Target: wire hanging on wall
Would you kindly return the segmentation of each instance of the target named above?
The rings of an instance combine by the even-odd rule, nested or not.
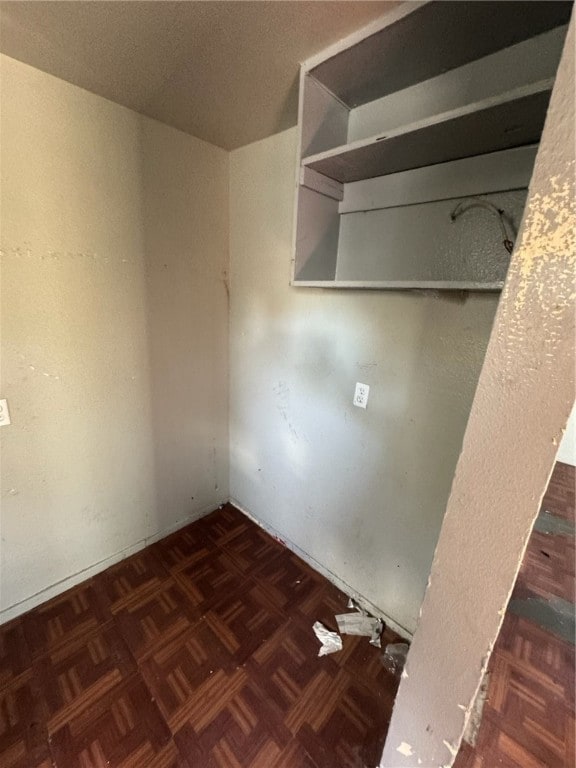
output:
[[[511,254],[514,247],[514,242],[509,236],[506,226],[505,211],[499,208],[490,202],[479,198],[470,198],[459,203],[451,214],[451,220],[455,221],[459,216],[472,208],[479,207],[484,208],[497,216],[503,236],[503,244],[508,253]]]

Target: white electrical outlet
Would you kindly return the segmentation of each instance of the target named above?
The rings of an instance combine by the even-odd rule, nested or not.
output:
[[[353,400],[353,404],[358,407],[366,409],[368,400],[370,387],[365,384],[357,382],[356,384],[354,396]]]
[[[0,426],[10,425],[11,422],[9,412],[7,401],[6,399],[0,399]]]

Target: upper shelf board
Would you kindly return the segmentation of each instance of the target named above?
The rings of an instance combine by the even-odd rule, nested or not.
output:
[[[356,107],[446,72],[569,22],[573,6],[572,0],[520,0],[513,2],[486,2],[482,0],[469,0],[458,2],[431,0],[396,18],[393,12],[383,19],[383,27],[357,43],[333,53],[327,59],[312,67],[304,66],[321,83],[350,109]]]
[[[303,159],[302,165],[341,183],[348,183],[473,156],[538,142],[544,123],[553,81],[545,80],[500,95],[405,126],[390,132],[329,150]]]

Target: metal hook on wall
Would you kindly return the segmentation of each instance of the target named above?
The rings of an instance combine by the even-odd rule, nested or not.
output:
[[[456,207],[451,214],[451,220],[454,221],[462,214],[474,207],[480,207],[484,208],[497,216],[501,229],[503,237],[503,245],[509,254],[513,252],[514,243],[510,238],[506,226],[505,211],[496,207],[495,205],[488,201],[480,198],[470,198],[460,202]]]

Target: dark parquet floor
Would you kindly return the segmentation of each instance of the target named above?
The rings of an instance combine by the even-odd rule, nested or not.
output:
[[[475,748],[464,743],[454,768],[572,768],[576,765],[575,748],[575,644],[533,621],[514,613],[509,606],[489,664],[490,675],[487,699]],[[511,601],[536,600],[541,607],[547,601],[553,607],[561,597],[569,605],[574,603],[574,580],[575,542],[574,535],[566,532],[544,534],[535,529],[531,535]],[[559,462],[555,468],[542,507],[543,513],[574,523],[575,468]]]
[[[335,630],[334,614],[346,611],[346,596],[230,505],[151,546],[0,628],[0,768],[356,768],[378,764],[398,682],[382,667],[379,651],[364,638],[344,637],[344,651],[320,659],[312,625],[318,619]],[[385,631],[382,645],[399,640],[392,631]]]

